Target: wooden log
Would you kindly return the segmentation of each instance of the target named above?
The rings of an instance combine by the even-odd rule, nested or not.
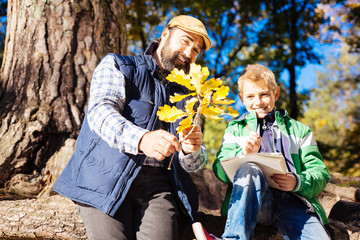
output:
[[[14,237],[20,238],[49,239],[69,239],[76,240],[87,239],[85,228],[83,223],[76,210],[75,204],[70,200],[60,195],[56,194],[49,197],[37,199],[9,200],[0,201],[0,238],[7,239]]]

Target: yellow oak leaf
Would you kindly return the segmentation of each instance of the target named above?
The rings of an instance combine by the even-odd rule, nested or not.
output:
[[[171,82],[174,82],[184,86],[190,90],[191,91],[192,91],[196,90],[194,86],[190,83],[190,76],[186,74],[185,73],[183,70],[178,70],[177,68],[173,68],[175,69],[165,78]]]
[[[231,89],[227,86],[222,86],[218,89],[217,89],[213,95],[213,100],[214,102],[219,101],[225,99],[226,99],[227,96],[230,90]]]
[[[201,109],[200,113],[204,115],[210,115],[214,116],[222,113],[222,111],[219,107],[211,106],[206,108]]]
[[[237,117],[239,114],[240,113],[236,110],[232,108],[234,107],[231,106],[226,110],[229,111],[225,114],[232,116],[233,117]]]
[[[220,121],[224,119],[223,117],[220,117],[216,115],[210,115],[202,114],[208,119],[210,119],[216,121]]]
[[[191,84],[195,87],[197,93],[200,93],[201,87],[202,87],[201,76],[200,74],[196,74],[192,75],[192,76],[190,80]]]
[[[213,91],[209,89],[205,91],[203,95],[203,105],[207,105],[211,102],[211,98],[213,93]]]
[[[204,82],[207,78],[209,74],[207,67],[202,68],[201,66],[194,63],[193,62],[190,66],[190,71],[189,73],[190,77],[190,81],[192,85],[196,88],[196,92],[199,94],[201,90],[202,86]]]
[[[192,122],[192,119],[190,118],[186,118],[184,119],[180,122],[178,127],[176,128],[177,132],[178,133],[182,132],[185,129],[191,126]]]
[[[236,102],[233,100],[222,99],[220,100],[214,100],[213,103],[215,104],[228,105],[231,104]]]
[[[177,109],[175,106],[171,107],[168,105],[166,105],[162,107],[159,107],[159,110],[157,111],[157,115],[161,121],[170,122],[174,122],[178,119],[183,117],[187,115],[184,111]]]
[[[200,109],[200,113],[204,115],[205,118],[217,121],[219,121],[223,119],[223,117],[218,116],[224,111],[220,108],[216,106],[208,106],[210,107],[204,107]]]
[[[209,75],[210,73],[207,67],[203,67],[202,69],[203,77],[203,81],[205,81]]]
[[[217,79],[213,78],[209,80],[204,82],[203,86],[202,87],[201,92],[204,93],[209,90],[217,90],[221,85],[222,87],[222,81],[221,79]]]
[[[184,95],[182,95],[175,93],[175,95],[174,96],[170,96],[170,102],[173,103],[178,102],[189,96],[195,96],[196,94],[197,93],[192,93]]]
[[[190,65],[190,69],[189,73],[190,75],[194,73],[201,72],[201,65],[195,63],[191,63]]]
[[[185,110],[189,117],[190,115],[191,117],[195,114],[194,105],[197,101],[198,103],[198,99],[194,97],[194,98],[191,99],[186,101],[186,103]]]

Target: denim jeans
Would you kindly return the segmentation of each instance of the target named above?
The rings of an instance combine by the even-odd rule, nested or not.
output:
[[[230,198],[230,202],[227,219],[224,232],[221,238],[228,239],[253,239],[255,226],[257,222],[266,225],[276,226],[280,231],[286,240],[301,239],[323,240],[330,239],[321,223],[314,213],[310,213],[308,208],[304,202],[293,193],[281,191],[273,188],[268,187],[266,180],[260,168],[256,164],[248,163],[241,166],[237,171],[234,178],[232,194]]]
[[[175,195],[172,189],[171,183],[165,168],[144,166],[132,184],[128,193],[124,201],[116,213],[114,217],[108,215],[93,207],[83,204],[77,203],[77,207],[79,214],[84,222],[89,240],[130,240],[134,239],[143,240],[173,240],[178,239],[178,221],[179,211]]]

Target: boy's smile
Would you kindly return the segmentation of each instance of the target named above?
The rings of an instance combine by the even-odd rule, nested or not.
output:
[[[280,94],[280,86],[275,89],[271,89],[265,81],[264,79],[261,79],[257,81],[244,81],[242,89],[242,94],[239,93],[240,98],[245,106],[248,112],[255,111],[258,118],[263,118],[270,112],[274,109],[275,103],[278,99]]]

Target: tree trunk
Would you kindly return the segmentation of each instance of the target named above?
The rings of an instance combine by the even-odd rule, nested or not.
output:
[[[291,42],[290,41],[291,56],[290,63],[288,67],[288,69],[290,77],[290,116],[295,119],[297,119],[298,115],[297,97],[296,86],[296,72],[295,67],[298,65],[297,58],[298,49],[296,45],[296,42],[299,38],[297,26],[299,21],[298,16],[296,9],[297,3],[296,5],[295,0],[291,0],[291,19],[290,24],[291,32],[290,36]]]
[[[296,77],[295,66],[293,65],[291,65],[288,69],[290,77],[290,116],[295,119],[297,119],[298,115],[297,97],[296,86]]]
[[[47,0],[8,0],[8,11],[7,30],[3,63],[1,67],[0,86],[0,188],[8,180],[16,174],[21,173],[36,175],[40,174],[47,161],[64,143],[67,138],[77,136],[80,129],[89,95],[89,89],[93,71],[101,58],[108,52],[126,53],[125,0]]]

